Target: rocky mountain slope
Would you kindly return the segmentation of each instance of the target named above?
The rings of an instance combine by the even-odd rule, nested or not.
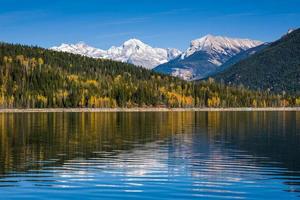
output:
[[[190,80],[202,78],[215,71],[223,64],[231,58],[240,53],[254,47],[258,46],[262,44],[262,42],[253,40],[245,39],[237,39],[225,37],[209,35],[203,37],[192,41],[189,48],[185,52],[181,54],[181,56],[174,59],[155,68],[154,71],[169,74],[188,80]]]

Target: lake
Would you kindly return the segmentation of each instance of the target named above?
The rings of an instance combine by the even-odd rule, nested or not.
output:
[[[150,199],[300,199],[300,112],[178,112],[92,113],[0,113],[0,199]]]

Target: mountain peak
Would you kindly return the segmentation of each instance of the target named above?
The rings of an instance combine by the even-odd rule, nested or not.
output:
[[[145,46],[147,45],[140,40],[135,38],[132,39],[130,39],[124,42],[123,46]]]
[[[144,43],[142,41],[136,38],[130,38],[132,39],[128,39],[128,40],[124,42],[127,43],[125,42],[134,43]]]
[[[215,36],[211,34],[208,34],[199,39],[212,39],[216,37],[217,36]]]
[[[188,57],[198,51],[215,52],[222,53],[226,54],[228,49],[233,51],[236,54],[240,52],[241,50],[245,50],[262,44],[262,42],[254,40],[246,39],[242,39],[232,38],[220,36],[216,36],[209,34],[198,39],[192,40],[190,46],[187,50],[182,56],[182,58]]]
[[[76,44],[74,45],[78,46],[87,47],[90,45],[87,45],[84,41],[80,41]]]

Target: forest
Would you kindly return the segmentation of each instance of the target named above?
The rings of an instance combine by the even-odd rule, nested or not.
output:
[[[300,97],[295,96],[283,93],[277,94],[267,90],[263,91],[246,89],[243,85],[236,86],[229,86],[222,83],[218,83],[211,79],[199,82],[189,82],[173,77],[157,73],[134,65],[101,59],[95,59],[73,54],[53,51],[37,47],[3,43],[0,43],[0,108],[96,108],[137,107],[209,107],[271,107],[300,106]]]

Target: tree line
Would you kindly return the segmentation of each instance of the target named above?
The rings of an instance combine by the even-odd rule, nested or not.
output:
[[[37,47],[29,46],[0,43],[0,108],[65,108],[78,107],[101,108],[130,107],[255,107],[300,106],[300,98],[295,96],[284,94],[276,94],[269,91],[256,91],[250,90],[242,86],[230,86],[215,82],[212,78],[206,81],[196,82],[187,82],[171,76],[159,74],[141,67],[137,67],[130,64],[101,59],[95,59],[73,54],[53,51]]]

